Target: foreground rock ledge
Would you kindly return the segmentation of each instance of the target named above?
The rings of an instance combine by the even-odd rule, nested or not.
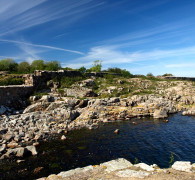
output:
[[[191,164],[190,162],[178,161],[175,162],[171,168],[165,169],[160,169],[156,164],[150,165],[150,166],[144,163],[141,163],[134,165],[130,162],[125,159],[121,158],[118,159],[109,161],[101,164],[92,166],[92,165],[81,168],[77,168],[72,170],[61,172],[57,175],[53,174],[47,177],[40,178],[37,180],[81,180],[79,179],[86,180],[102,180],[113,179],[111,180],[126,179],[134,180],[138,179],[157,180],[179,180],[177,179],[184,180],[195,179],[195,164]]]

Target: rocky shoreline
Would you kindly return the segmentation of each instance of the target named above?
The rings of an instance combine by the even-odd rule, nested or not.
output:
[[[195,163],[191,164],[190,162],[181,161],[177,161],[170,167],[172,168],[164,169],[160,169],[157,164],[150,165],[144,164],[146,163],[133,164],[125,159],[121,158],[118,159],[114,160],[113,160],[103,163],[99,165],[93,165],[95,166],[90,165],[86,167],[73,169],[68,171],[63,171],[56,175],[54,174],[50,175],[47,177],[39,178],[38,180],[65,180],[77,179],[90,180],[94,179],[98,180],[103,179],[105,180],[110,179],[114,180],[121,179],[129,179],[133,180],[138,179],[157,180],[162,180],[167,179],[174,180],[178,179],[183,180],[195,179]]]
[[[2,159],[14,156],[22,158],[29,154],[36,155],[37,153],[36,148],[41,140],[47,140],[51,135],[60,134],[65,141],[67,132],[75,129],[84,128],[92,129],[97,127],[100,122],[106,123],[118,120],[126,120],[131,121],[132,118],[140,118],[148,116],[157,119],[163,119],[164,123],[168,123],[167,118],[169,114],[175,113],[184,110],[182,115],[195,115],[194,105],[195,99],[194,93],[195,89],[191,82],[175,81],[171,82],[159,81],[158,87],[156,87],[154,94],[138,95],[129,96],[124,98],[122,97],[100,98],[96,97],[86,97],[88,93],[96,96],[95,93],[89,93],[89,87],[93,87],[95,84],[95,80],[89,79],[77,83],[70,88],[69,89],[69,95],[73,95],[77,97],[67,97],[66,92],[64,95],[57,93],[56,86],[48,95],[44,95],[40,98],[39,96],[30,96],[31,105],[18,112],[14,111],[15,116],[11,114],[11,110],[1,105],[0,112],[0,158]],[[103,90],[99,91],[98,96],[104,93],[112,94],[116,89],[120,92],[125,88],[121,89],[124,85],[124,80],[118,80],[117,82],[119,86],[115,87],[107,87]],[[130,79],[130,83],[135,86],[139,85],[139,89],[146,89],[150,87],[151,82],[147,80],[140,80],[137,78]],[[85,87],[82,90],[78,87]],[[86,98],[77,98],[83,96]],[[136,122],[131,122],[136,125]],[[51,86],[51,81],[49,86]]]
[[[100,122],[106,123],[118,120],[130,120],[135,117],[140,118],[147,116],[150,116],[154,118],[167,118],[168,114],[175,113],[181,110],[176,103],[166,99],[152,95],[136,96],[129,98],[119,99],[121,98],[93,99],[91,100],[87,99],[81,100],[74,98],[70,98],[64,97],[62,101],[57,99],[59,98],[47,95],[42,97],[39,101],[27,107],[22,114],[7,116],[3,114],[0,124],[1,128],[0,131],[2,144],[0,149],[1,159],[8,158],[12,156],[23,157],[29,153],[29,148],[32,155],[37,155],[36,148],[40,140],[45,140],[53,134],[61,134],[63,140],[65,140],[65,136],[68,131],[85,127],[91,129],[97,127]]]
[[[77,85],[85,88],[79,88],[74,85],[70,89],[65,88],[65,94],[58,93],[54,87],[48,95],[30,97],[31,104],[23,110],[15,111],[4,106],[0,106],[0,159],[12,158],[21,159],[31,155],[36,155],[39,153],[36,149],[40,141],[46,141],[51,137],[56,135],[61,136],[61,140],[64,141],[68,138],[68,132],[77,129],[84,128],[93,129],[98,127],[100,123],[106,123],[120,120],[131,121],[133,125],[136,125],[136,118],[138,119],[146,117],[150,117],[154,119],[161,119],[165,123],[169,122],[167,118],[170,114],[182,111],[182,115],[195,115],[194,105],[195,101],[195,88],[191,82],[176,81],[172,82],[160,81],[152,94],[138,95],[103,98],[102,97],[105,93],[111,95],[115,92],[121,93],[126,90],[123,87],[124,80],[116,81],[120,85],[115,87],[111,86],[100,90],[97,94],[92,91],[92,87],[96,82],[92,79],[80,81]],[[151,82],[147,80],[140,80],[137,78],[130,79],[129,83],[139,86],[139,89],[134,91],[137,93],[144,89],[150,88]],[[67,97],[67,91],[70,96],[74,95],[74,97]],[[115,133],[120,132],[117,129]],[[136,174],[136,172],[131,173]]]

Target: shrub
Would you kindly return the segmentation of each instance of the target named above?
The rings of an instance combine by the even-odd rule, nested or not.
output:
[[[52,71],[56,71],[60,69],[61,67],[60,63],[57,61],[48,61],[50,62],[46,62],[45,65],[45,70]]]
[[[116,67],[114,68],[109,68],[106,70],[107,71],[105,72],[118,74],[126,78],[132,78],[133,76],[130,72],[125,69],[121,69]]]
[[[83,66],[78,69],[81,73],[85,73],[87,69]]]
[[[95,60],[93,66],[88,70],[91,72],[101,72],[102,64],[101,66],[101,61],[100,60],[96,60],[96,62]]]
[[[149,73],[145,76],[149,77],[153,77],[155,76],[151,73]]]
[[[45,65],[43,60],[34,60],[31,64],[31,72],[33,72],[35,70],[44,70],[45,69]]]
[[[12,59],[9,58],[7,59],[0,60],[0,71],[6,71],[13,72],[17,71],[17,68],[18,64]]]
[[[27,62],[21,62],[18,66],[17,70],[18,72],[19,73],[23,73],[21,74],[25,73],[29,73],[30,71],[30,64]]]
[[[85,77],[79,76],[75,77],[62,77],[60,80],[61,89],[62,88],[67,88],[72,87],[70,86],[77,82],[85,79]]]
[[[24,84],[24,82],[22,78],[17,78],[7,77],[9,78],[0,79],[0,86],[15,85],[20,85]]]
[[[123,69],[121,73],[123,77],[128,78],[132,78],[133,76],[130,72],[125,69]]]
[[[170,73],[166,73],[161,76],[172,76],[174,75]]]

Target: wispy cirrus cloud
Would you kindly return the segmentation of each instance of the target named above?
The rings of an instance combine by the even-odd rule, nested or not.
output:
[[[186,57],[186,55],[195,55],[195,46],[183,48],[179,48],[163,50],[158,49],[154,50],[146,51],[134,51],[130,52],[126,51],[126,52],[114,49],[113,47],[105,46],[98,46],[90,49],[90,50],[86,55],[76,59],[76,60],[66,64],[64,65],[76,68],[80,67],[81,64],[88,67],[90,65],[91,65],[94,60],[98,59],[102,61],[103,65],[110,64],[110,65],[115,64],[124,64],[127,66],[129,65],[127,64],[145,61],[150,62],[160,60],[163,62],[165,59]],[[78,62],[78,64],[77,64],[73,62]]]
[[[13,43],[15,44],[24,45],[36,47],[44,48],[48,49],[57,50],[61,51],[74,53],[83,55],[85,53],[81,53],[83,52],[67,49],[62,48],[51,46],[46,45],[34,44],[22,41],[8,40],[4,39],[0,39],[1,42]]]
[[[135,45],[140,45],[145,43],[149,43],[151,41],[158,41],[164,39],[168,39],[176,37],[180,37],[184,34],[186,34],[193,31],[195,28],[194,29],[195,21],[194,23],[195,18],[193,17],[191,18],[186,18],[186,19],[175,22],[172,22],[160,25],[158,24],[156,27],[150,28],[145,29],[134,32],[126,33],[123,34],[113,38],[105,40],[98,42],[101,44],[111,45],[116,47],[128,46],[132,44]]]
[[[67,18],[67,22],[74,21],[84,16],[82,15],[84,14],[91,13],[91,11],[90,10],[102,5],[103,5],[103,2],[95,3],[91,0],[83,0],[79,1],[75,0],[67,1],[68,0],[62,1],[37,0],[30,1],[22,0],[12,1],[14,0],[2,0],[0,3],[0,23],[1,27],[0,32],[0,36],[7,35],[7,34],[19,31],[38,25],[48,22],[49,22],[62,18]]]

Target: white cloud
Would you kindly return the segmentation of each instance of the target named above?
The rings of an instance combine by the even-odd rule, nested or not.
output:
[[[9,40],[4,39],[0,39],[0,41],[9,43],[13,43],[21,45],[25,45],[30,46],[43,48],[55,50],[57,50],[61,51],[74,53],[83,55],[85,53],[81,53],[83,52],[67,49],[61,48],[52,46],[44,45],[34,44],[21,41]]]
[[[169,64],[164,66],[167,68],[185,68],[183,67],[187,68],[185,67],[191,67],[189,68],[195,67],[195,63],[181,63],[177,64]]]
[[[161,62],[166,59],[182,57],[183,56],[184,57],[187,55],[195,55],[195,46],[190,47],[182,48],[167,50],[156,50],[154,49],[150,51],[131,51],[133,52],[128,51],[124,52],[109,46],[98,46],[90,49],[90,50],[86,55],[76,59],[65,65],[73,67],[71,66],[77,67],[84,66],[88,67],[92,64],[94,60],[101,60],[103,65],[105,65],[110,64],[108,65],[117,64],[123,64],[128,65],[126,64],[144,61],[150,63],[153,61],[161,60]]]
[[[2,0],[2,2],[0,2],[0,23],[1,27],[0,32],[0,36],[1,36],[19,31],[38,25],[55,20],[66,17],[66,18],[67,19],[63,21],[70,23],[70,21],[75,21],[81,18],[82,18],[84,14],[86,14],[93,12],[89,10],[95,9],[98,5],[99,6],[103,5],[103,3],[98,3],[91,0],[83,0],[79,1],[75,0],[67,1],[60,1],[38,0],[29,1],[25,0],[19,0],[15,1],[11,0]]]

